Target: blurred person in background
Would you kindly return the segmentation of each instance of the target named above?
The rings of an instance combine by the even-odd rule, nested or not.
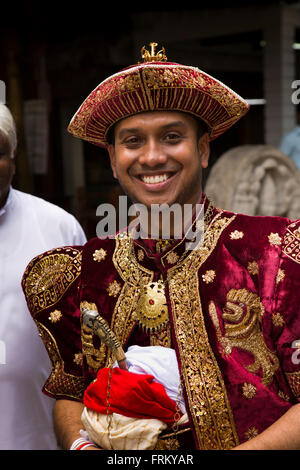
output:
[[[15,157],[17,146],[16,126],[11,113],[6,105],[0,103],[0,313],[0,339],[4,356],[0,358],[0,383],[1,391],[0,414],[0,450],[21,450],[56,449],[57,445],[53,429],[52,418],[53,400],[41,394],[40,390],[51,369],[50,361],[27,308],[21,286],[21,279],[26,266],[33,256],[57,246],[72,245],[81,245],[87,241],[85,235],[76,218],[59,207],[42,199],[12,188],[12,182],[15,171]]]
[[[293,129],[282,138],[280,145],[280,150],[291,158],[297,166],[300,171],[300,108],[298,105],[296,115],[297,123],[294,129]]]

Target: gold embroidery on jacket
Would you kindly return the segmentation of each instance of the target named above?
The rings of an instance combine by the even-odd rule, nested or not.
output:
[[[256,388],[253,384],[244,382],[242,389],[242,394],[248,399],[252,399],[256,394]]]
[[[52,371],[44,386],[44,390],[56,396],[66,396],[80,400],[82,399],[85,388],[83,376],[75,376],[64,371],[64,362],[61,356],[56,342],[50,331],[45,326],[39,322],[35,321],[42,339],[46,348],[52,364]]]
[[[279,327],[283,327],[285,323],[285,321],[281,314],[278,312],[274,313],[272,313],[272,322],[274,325],[275,326]]]
[[[180,352],[180,356],[182,363],[182,375],[187,393],[189,406],[197,436],[200,449],[230,449],[239,443],[234,421],[222,375],[210,346],[205,326],[199,292],[198,272],[200,267],[216,247],[218,239],[225,228],[235,219],[235,215],[230,218],[226,217],[220,211],[212,221],[206,232],[204,241],[197,250],[193,250],[179,263],[170,269],[168,273],[168,279],[175,332]],[[113,258],[114,264],[124,282],[123,286],[114,311],[111,326],[120,342],[123,345],[135,323],[135,309],[143,286],[153,280],[153,273],[139,265],[135,258],[132,239],[126,235],[116,237],[116,246]]]
[[[230,233],[230,237],[232,240],[236,240],[240,239],[244,237],[244,233],[241,231],[236,230]]]
[[[273,233],[272,231],[268,237],[270,245],[279,246],[281,243],[282,239],[279,235],[278,233]]]
[[[284,270],[279,268],[277,273],[276,280],[276,284],[277,284],[283,280],[285,276],[285,274]]]
[[[200,449],[230,449],[238,444],[238,438],[223,378],[210,344],[205,325],[199,291],[199,283],[198,272],[201,265],[205,262],[216,246],[219,238],[224,229],[234,220],[235,216],[229,218],[220,213],[214,218],[206,231],[203,243],[196,249],[191,252],[183,262],[168,271],[168,279],[174,327],[181,360],[181,372],[186,390],[189,408]]]
[[[171,330],[169,322],[164,328],[158,331],[154,331],[150,336],[150,345],[153,346],[159,346],[171,348],[172,347]]]
[[[105,259],[106,255],[107,255],[107,251],[102,248],[99,249],[94,251],[93,256],[93,260],[99,262],[100,262]]]
[[[207,270],[205,274],[202,275],[202,278],[204,282],[208,284],[209,283],[213,282],[215,278],[216,274],[217,273],[213,270]]]
[[[55,311],[52,311],[49,315],[48,319],[53,323],[55,323],[61,320],[62,316],[62,315],[61,311],[57,310],[53,310]]]
[[[290,397],[282,391],[281,390],[278,392],[278,396],[284,400],[286,401],[290,401]]]
[[[224,356],[229,355],[231,352],[231,348],[230,341],[226,337],[222,335],[222,332],[220,327],[218,315],[216,307],[214,302],[212,300],[209,304],[209,313],[213,323],[216,330],[217,338],[219,342],[220,347],[220,351],[223,357]]]
[[[225,334],[221,336],[220,340],[221,344],[226,344],[226,354],[231,353],[232,348],[239,348],[245,350],[253,355],[255,360],[252,364],[245,366],[248,371],[255,374],[262,368],[262,384],[266,386],[271,383],[274,374],[280,365],[277,356],[266,347],[260,326],[264,308],[260,300],[259,296],[245,289],[233,290],[228,291],[226,304],[222,314],[222,318],[224,322]],[[219,337],[221,328],[217,328],[217,336]]]
[[[245,433],[245,438],[248,440],[250,440],[257,436],[259,433],[258,429],[254,426],[250,426],[252,427],[249,427],[247,431]]]
[[[44,254],[36,258],[29,264],[23,277],[24,289],[30,312],[34,316],[40,311],[55,305],[78,277],[81,271],[81,251],[71,248],[66,248],[51,250]]]
[[[298,370],[297,372],[293,372],[285,373],[286,376],[290,387],[293,394],[299,401],[300,399],[300,373]]]
[[[81,353],[76,353],[73,360],[77,365],[82,366],[83,364],[83,354]]]
[[[109,296],[117,297],[120,291],[121,291],[121,287],[120,283],[118,283],[115,279],[113,282],[109,283],[107,290]]]
[[[180,449],[180,447],[179,436],[182,435],[187,432],[191,432],[191,429],[188,427],[178,431],[165,434],[160,434],[159,440],[158,438],[155,448],[153,449],[155,450],[176,450]]]
[[[248,262],[248,264],[247,268],[248,272],[252,275],[257,275],[259,271],[258,267],[258,263],[255,261],[251,261],[253,262]]]
[[[300,242],[299,227],[299,223],[295,223],[290,224],[287,229],[284,237],[282,249],[286,256],[298,263],[300,263]]]
[[[135,313],[138,300],[142,291],[143,287],[153,280],[154,273],[138,264],[135,257],[133,242],[132,238],[126,234],[119,234],[116,238],[116,245],[113,257],[113,263],[124,283],[114,310],[111,323],[111,327],[122,346],[125,342],[136,323]],[[109,356],[106,361],[109,362]]]

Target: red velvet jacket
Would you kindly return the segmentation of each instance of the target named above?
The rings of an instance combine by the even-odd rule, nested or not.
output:
[[[253,217],[231,213],[214,208],[206,200],[206,229],[203,243],[197,250],[185,251],[185,244],[179,240],[157,253],[155,240],[133,240],[127,236],[118,236],[114,239],[92,239],[84,247],[64,247],[55,249],[36,257],[27,267],[22,283],[29,309],[51,358],[53,369],[42,391],[51,397],[82,400],[85,388],[95,377],[98,369],[108,364],[110,355],[105,346],[82,325],[80,307],[91,303],[108,322],[125,349],[132,344],[144,345],[157,344],[176,349],[193,440],[186,440],[188,448],[207,449],[230,449],[262,432],[300,399],[300,368],[295,341],[300,340],[299,294],[300,290],[300,221],[295,222],[279,217]],[[167,302],[169,322],[157,332],[149,334],[137,321],[140,297],[144,286],[159,279],[163,280]]]

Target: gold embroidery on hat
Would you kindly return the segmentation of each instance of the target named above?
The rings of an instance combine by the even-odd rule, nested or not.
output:
[[[226,109],[226,110],[230,116],[234,116],[235,115],[239,116],[241,113],[241,105],[240,100],[239,100],[233,96],[232,92],[223,88],[225,87],[223,86],[217,82],[212,84],[210,88],[210,92],[211,96],[218,100],[220,104],[222,104]]]

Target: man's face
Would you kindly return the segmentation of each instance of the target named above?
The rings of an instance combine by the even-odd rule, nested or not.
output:
[[[10,148],[8,140],[0,131],[0,209],[4,205],[15,171],[15,165],[13,160],[10,155]]]
[[[160,204],[167,203],[170,207],[173,203],[188,204],[194,204],[200,202],[202,190],[201,182],[202,170],[208,163],[209,153],[208,134],[198,138],[197,123],[193,117],[181,112],[159,112],[155,111],[138,114],[120,121],[115,127],[115,145],[108,146],[114,177],[118,179],[123,189],[134,203],[141,203],[150,208],[151,204]]]

